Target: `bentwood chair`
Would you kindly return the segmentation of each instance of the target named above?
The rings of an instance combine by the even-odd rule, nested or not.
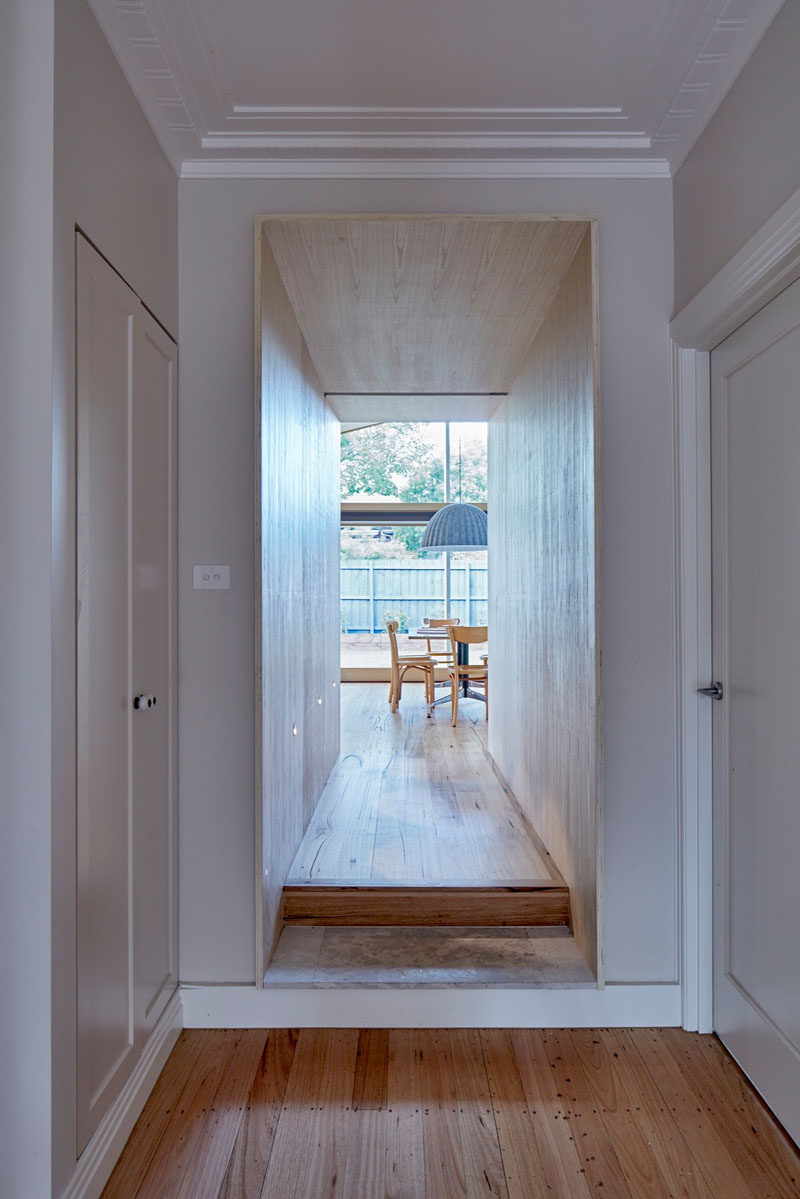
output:
[[[426,701],[428,705],[428,714],[429,718],[434,697],[434,672],[436,663],[434,658],[428,655],[402,655],[398,654],[397,639],[398,622],[394,621],[387,621],[386,626],[389,637],[391,664],[391,680],[388,700],[393,712],[397,711],[399,701],[401,697],[403,678],[409,669],[421,671],[424,676]]]
[[[485,644],[488,639],[488,626],[450,626],[448,630],[452,654],[452,661],[448,671],[451,689],[451,711],[452,725],[456,726],[457,720],[459,691],[463,685],[472,696],[472,684],[483,685],[484,692],[482,696],[475,692],[473,697],[484,699],[486,706],[486,717],[488,721],[488,661],[483,661],[479,664],[470,664],[467,660],[459,661],[459,646],[465,646],[467,651],[460,656],[466,659],[469,645]]]
[[[443,650],[432,649],[431,643],[431,639],[427,639],[427,653],[436,660],[437,664],[444,666],[449,666],[453,661],[452,651],[449,646]],[[445,618],[431,618],[426,622],[426,626],[431,629],[446,629],[452,626],[459,625],[461,620],[457,617],[449,617]]]

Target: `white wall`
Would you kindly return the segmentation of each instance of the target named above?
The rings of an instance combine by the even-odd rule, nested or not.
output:
[[[797,63],[800,46],[800,0],[788,0],[675,177],[675,311],[682,308],[800,186],[800,154],[797,147],[800,112],[800,70]]]
[[[177,181],[84,0],[61,0],[56,7],[55,115],[53,450],[53,799],[53,941],[54,1035],[53,1050],[55,1194],[59,1194],[75,1163],[75,959],[74,626],[74,449],[75,225],[79,226],[174,336],[178,327],[177,212]]]
[[[50,594],[51,450],[53,14],[53,0],[5,0],[0,9],[0,164],[0,525],[0,555],[5,565],[0,590],[0,957],[3,981],[0,987],[0,1195],[49,1195],[51,1171],[50,1103],[51,1001],[50,927],[51,751],[51,606]]]
[[[676,978],[678,906],[672,425],[668,332],[673,299],[672,207],[670,181],[259,181],[185,180],[180,184],[181,408],[180,455],[181,880],[180,937],[183,981],[254,981],[253,828],[253,218],[256,213],[384,212],[596,215],[599,219],[602,521],[602,630],[604,723],[606,975],[609,981],[667,981]],[[231,563],[232,590],[207,603],[208,596],[188,589],[192,562]]]

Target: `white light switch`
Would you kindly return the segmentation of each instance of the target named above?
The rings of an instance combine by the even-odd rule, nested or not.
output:
[[[230,589],[230,567],[215,565],[210,566],[197,565],[193,566],[193,589]]]

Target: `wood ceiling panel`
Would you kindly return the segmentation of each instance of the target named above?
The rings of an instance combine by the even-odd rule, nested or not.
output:
[[[342,424],[342,431],[348,425],[360,426],[395,421],[431,422],[452,421],[487,421],[504,398],[505,394],[464,395],[460,394],[436,395],[391,395],[329,394],[328,399],[331,408]]]
[[[509,390],[588,225],[585,221],[521,220],[447,217],[408,219],[297,219],[264,221],[265,232],[325,392],[354,394],[495,393]]]

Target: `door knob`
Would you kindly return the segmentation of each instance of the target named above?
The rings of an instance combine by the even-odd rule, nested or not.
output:
[[[721,683],[717,681],[710,686],[695,689],[697,694],[720,702],[723,698],[723,687]]]
[[[133,702],[133,709],[138,710],[149,709],[155,706],[157,702],[157,697],[154,695],[141,694],[134,697]]]

